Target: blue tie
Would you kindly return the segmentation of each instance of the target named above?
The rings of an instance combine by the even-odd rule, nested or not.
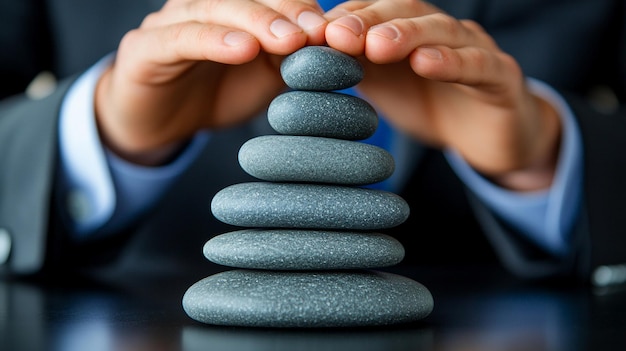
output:
[[[379,118],[378,128],[372,137],[362,141],[365,143],[377,146],[391,152],[391,141],[393,132],[391,128],[384,118]],[[344,2],[346,0],[318,0],[318,2],[323,9],[327,11]],[[386,184],[387,180],[381,182],[365,186],[366,188],[381,189],[386,189],[390,187]],[[347,88],[338,92],[352,95],[359,96],[353,88]]]
[[[344,2],[346,0],[318,0],[318,2],[320,5],[324,10],[324,11],[328,11],[333,8],[339,4]]]

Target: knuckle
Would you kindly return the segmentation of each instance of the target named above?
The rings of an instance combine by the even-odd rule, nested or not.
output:
[[[478,49],[469,51],[468,55],[468,59],[471,61],[475,71],[480,73],[481,75],[487,73],[491,68],[491,64],[490,66],[491,61],[488,56],[483,50]]]
[[[456,25],[457,20],[449,15],[448,15],[444,13],[435,13],[430,15],[429,15],[432,19],[440,23],[441,25],[451,27]]]
[[[274,11],[267,8],[256,8],[251,10],[249,14],[249,20],[253,23],[266,23],[268,24],[281,17],[278,13]]]
[[[185,6],[188,13],[191,14],[192,18],[194,18],[201,21],[205,18],[205,9],[206,11],[208,5],[202,4],[199,2],[196,1],[188,3]]]
[[[140,29],[133,29],[124,34],[119,44],[120,48],[128,47],[132,47],[136,45],[142,35],[142,30]]]
[[[416,15],[414,14],[424,13],[424,3],[420,1],[410,0],[396,0],[396,6],[399,8],[405,9],[403,17],[412,17]]]
[[[191,17],[201,22],[206,22],[210,20],[211,14],[215,12],[217,8],[224,4],[224,0],[215,0],[211,1],[193,1],[185,4],[187,12],[191,15]]]
[[[310,10],[314,9],[313,5],[301,1],[281,0],[272,5],[271,7],[267,6],[256,6],[250,10],[249,19],[253,23],[266,23],[268,24],[279,18],[286,18],[295,19],[298,14],[303,11],[303,7],[304,7]]]
[[[461,24],[469,30],[475,32],[485,33],[485,31],[481,24],[480,24],[474,20],[468,19],[464,19],[459,21]]]
[[[279,1],[275,8],[276,11],[283,14],[288,14],[292,12],[295,8],[299,7],[300,3],[299,1],[282,0],[280,1]]]
[[[486,48],[494,50],[499,50],[496,42],[491,35],[489,35],[482,25],[475,21],[471,20],[461,20],[460,22],[464,28],[465,28],[469,31],[470,35],[474,36],[480,45]]]
[[[460,35],[460,22],[452,16],[442,13],[437,13],[430,16],[438,25],[436,26],[443,30],[449,35],[455,37]]]
[[[412,16],[413,14],[420,13],[427,13],[428,10],[426,6],[426,3],[421,1],[407,0],[403,0],[403,4],[408,10],[408,14]]]
[[[153,27],[157,25],[160,21],[161,16],[159,12],[154,12],[149,14],[143,19],[143,20],[140,26],[144,28],[149,27]]]
[[[521,67],[515,58],[511,55],[505,52],[499,52],[498,57],[505,67],[505,68],[510,74],[519,79],[522,79],[523,75],[523,71]]]
[[[175,53],[178,57],[181,53],[181,48],[185,47],[185,43],[197,38],[201,34],[197,33],[193,33],[188,26],[184,23],[176,23],[168,27],[159,43],[160,46],[164,47],[164,50],[173,53]]]

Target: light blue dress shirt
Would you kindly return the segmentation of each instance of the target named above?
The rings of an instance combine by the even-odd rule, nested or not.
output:
[[[93,99],[96,83],[103,70],[111,62],[111,57],[106,57],[81,76],[68,91],[60,112],[59,136],[62,177],[61,184],[70,217],[73,221],[75,239],[80,240],[102,227],[112,231],[121,227],[130,220],[150,207],[161,195],[194,160],[211,137],[207,132],[199,132],[177,159],[163,167],[143,167],[126,162],[104,148],[98,134],[93,108]],[[557,172],[552,186],[548,190],[537,192],[513,192],[491,183],[475,171],[453,150],[446,150],[446,156],[452,168],[466,185],[496,214],[506,222],[536,244],[557,256],[566,254],[570,248],[569,235],[579,209],[582,190],[582,152],[580,132],[572,113],[568,106],[558,93],[543,83],[529,78],[528,85],[532,92],[550,102],[562,118],[563,130]],[[390,150],[396,159],[398,166],[395,173],[386,184],[388,190],[397,192],[407,178],[410,160],[406,159],[404,150],[410,142],[407,137],[390,128],[384,128],[391,134],[390,138],[393,142]]]

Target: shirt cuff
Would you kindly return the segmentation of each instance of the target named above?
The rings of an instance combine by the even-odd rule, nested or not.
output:
[[[109,150],[106,151],[106,156],[109,166],[118,201],[113,215],[107,223],[105,232],[114,232],[150,208],[179,176],[188,168],[202,151],[210,138],[208,132],[198,132],[176,159],[166,165],[158,167],[147,167],[134,164],[120,158]]]
[[[452,168],[473,193],[480,199],[499,217],[533,242],[556,256],[563,256],[570,251],[570,233],[580,206],[582,191],[583,168],[582,141],[580,131],[570,107],[558,93],[546,84],[528,77],[527,83],[531,92],[547,101],[557,110],[562,122],[562,136],[555,178],[550,188],[543,191],[531,192],[515,192],[500,187],[488,181],[474,170],[453,150],[446,150],[445,154]]]
[[[95,87],[100,76],[113,60],[113,55],[109,55],[98,62],[76,80],[69,90],[61,106],[59,126],[59,147],[61,167],[61,181],[65,208],[71,220],[72,232],[76,238],[85,237],[106,225],[106,229],[119,227],[149,207],[189,165],[201,151],[208,140],[208,133],[199,133],[174,161],[163,167],[144,167],[131,164],[117,157],[103,147],[100,139],[95,119],[94,102]]]

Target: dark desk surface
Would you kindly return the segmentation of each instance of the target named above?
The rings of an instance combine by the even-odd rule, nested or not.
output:
[[[0,350],[15,351],[59,350],[68,351],[131,350],[294,350],[516,350],[626,350],[626,290],[618,289],[597,291],[587,287],[537,285],[517,281],[497,271],[456,267],[397,271],[421,282],[431,290],[435,299],[435,309],[430,316],[416,324],[382,328],[315,330],[251,329],[207,326],[188,319],[181,307],[182,294],[197,278],[138,276],[111,284],[79,279],[66,284],[12,280],[0,281]]]

